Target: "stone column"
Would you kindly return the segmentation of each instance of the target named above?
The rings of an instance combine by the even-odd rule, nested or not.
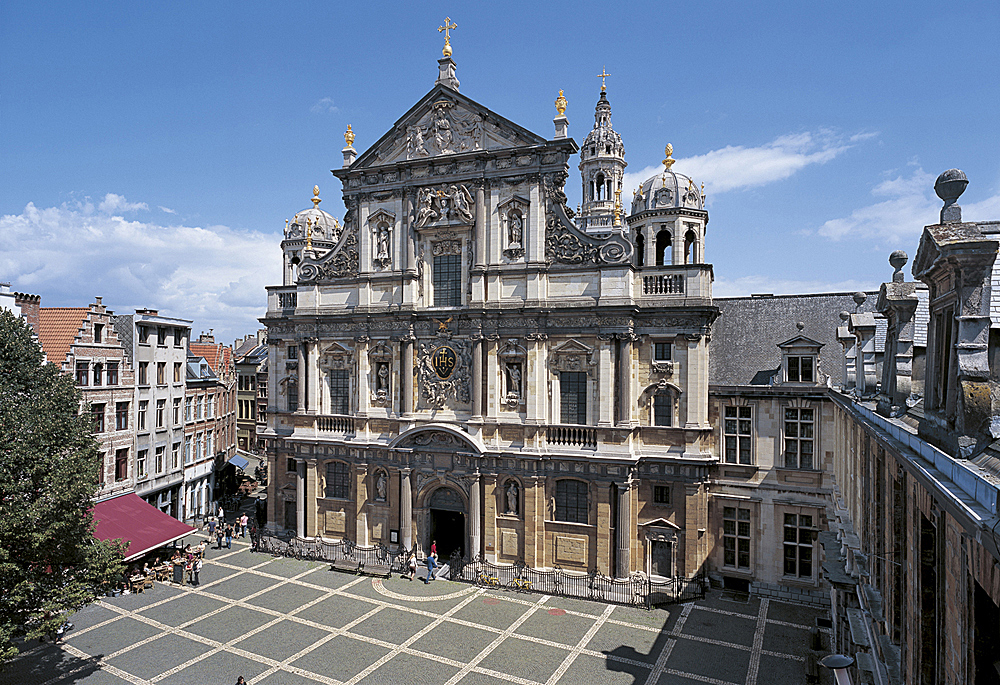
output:
[[[320,396],[321,390],[321,374],[319,362],[319,344],[318,339],[314,338],[310,340],[308,349],[309,357],[309,372],[308,403],[308,408],[310,412],[315,414],[322,413],[322,405]]]
[[[403,416],[410,416],[413,411],[413,348],[414,342],[411,336],[401,341],[402,349],[402,367],[400,371],[401,381],[400,385],[401,391],[401,407]]]
[[[306,399],[306,389],[308,384],[307,361],[306,340],[300,339],[297,347],[298,359],[298,369],[297,374],[298,382],[297,386],[298,398],[298,412],[303,412],[307,410]]]
[[[619,425],[631,425],[632,421],[633,411],[632,366],[633,334],[626,334],[620,338],[620,352],[618,373],[619,395]]]
[[[482,366],[483,344],[483,340],[481,335],[473,340],[472,347],[473,376],[472,383],[472,419],[482,419],[483,370]]]
[[[630,556],[631,544],[631,481],[626,481],[618,484],[618,515],[616,523],[616,562],[615,576],[619,578],[627,577],[631,570]]]
[[[298,538],[305,538],[306,534],[305,526],[306,496],[306,464],[304,460],[298,459],[296,462],[297,471],[296,476],[296,512],[297,516],[296,525],[296,533]]]
[[[481,553],[482,549],[481,544],[481,512],[480,475],[477,470],[470,478],[469,545],[468,555],[470,559],[474,558]]]
[[[526,401],[526,423],[533,424],[542,424],[547,422],[546,402],[548,401],[547,382],[546,355],[543,342],[547,339],[547,334],[542,333],[526,334],[525,339],[532,343],[528,350],[527,366],[522,375],[525,385]]]
[[[417,273],[414,237],[411,221],[413,213],[413,195],[407,194],[405,201],[405,213],[402,219],[403,237],[405,244],[405,267],[407,274],[415,276]]]
[[[409,467],[400,469],[401,485],[401,504],[400,508],[401,524],[401,538],[403,548],[407,550],[411,549],[413,545],[412,534],[412,493],[411,478],[412,470]]]
[[[482,268],[486,266],[486,226],[485,197],[485,189],[481,183],[476,189],[475,204],[475,243],[474,266]]]
[[[610,334],[602,334],[598,336],[600,341],[598,353],[598,384],[600,391],[600,400],[598,408],[598,426],[612,426],[617,418],[615,409],[618,402],[614,395],[614,365],[613,348],[614,342]]]
[[[367,335],[356,338],[357,370],[357,402],[356,411],[362,415],[367,415],[370,408],[371,395],[370,386],[370,381],[371,369],[368,355],[370,347],[369,338]],[[352,410],[349,402],[348,411]]]
[[[355,499],[356,505],[356,536],[355,540],[358,545],[368,545],[368,530],[367,511],[368,507],[367,484],[368,467],[367,464],[355,464],[354,469],[356,493]]]

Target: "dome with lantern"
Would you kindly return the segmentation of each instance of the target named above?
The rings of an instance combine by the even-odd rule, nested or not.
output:
[[[667,144],[666,157],[663,161],[665,167],[663,171],[646,180],[637,190],[633,198],[631,214],[635,215],[645,211],[663,210],[681,208],[704,210],[705,195],[692,178],[672,170],[675,160],[672,159],[673,145]]]
[[[336,243],[342,230],[341,225],[337,219],[320,208],[319,187],[314,185],[312,199],[313,207],[297,212],[292,220],[285,228],[285,239],[306,239],[326,243]]]

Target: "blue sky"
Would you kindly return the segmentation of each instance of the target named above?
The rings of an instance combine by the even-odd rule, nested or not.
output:
[[[458,25],[452,39],[462,93],[545,137],[553,136],[554,97],[564,89],[571,136],[581,142],[591,127],[604,67],[615,127],[624,138],[630,185],[657,172],[666,142],[674,144],[675,169],[705,183],[710,217],[705,257],[715,265],[715,295],[874,289],[892,273],[886,258],[894,248],[914,254],[922,225],[935,222],[939,205],[931,187],[938,173],[953,166],[965,170],[971,182],[961,201],[967,220],[1000,219],[1000,51],[1000,3],[616,3],[62,3],[13,1],[0,8],[0,275],[17,290],[41,294],[43,306],[83,306],[97,295],[118,312],[146,306],[195,321],[195,331],[213,329],[225,342],[254,329],[264,309],[263,285],[280,283],[280,234],[285,219],[308,206],[313,184],[320,185],[324,209],[342,217],[339,182],[328,171],[341,165],[342,133],[350,122],[363,152],[433,85],[443,40],[436,29],[448,14]],[[580,198],[580,183],[574,158],[566,191],[574,207]]]

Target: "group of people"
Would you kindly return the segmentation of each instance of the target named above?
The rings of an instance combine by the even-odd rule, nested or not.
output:
[[[436,540],[432,540],[430,551],[426,559],[427,573],[424,579],[425,585],[434,580],[434,571],[438,564],[438,556],[436,544]],[[417,560],[415,551],[411,551],[407,561],[407,571],[400,576],[412,581],[416,574],[417,570]]]
[[[217,518],[211,518],[207,524],[210,540],[213,536],[217,541],[216,549],[221,549],[223,545],[223,539],[225,539],[225,545],[227,549],[231,549],[232,539],[235,537],[245,538],[249,530],[249,518],[245,512],[232,523],[226,522],[224,509],[220,506]]]

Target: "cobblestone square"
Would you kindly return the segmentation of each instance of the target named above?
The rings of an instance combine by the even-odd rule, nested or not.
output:
[[[430,584],[396,578],[381,580],[331,572],[325,564],[278,559],[250,552],[245,541],[236,540],[231,550],[211,550],[198,587],[158,584],[141,594],[105,598],[72,617],[76,626],[61,644],[33,643],[0,674],[0,684],[21,685],[76,683],[88,685],[230,683],[242,674],[253,685],[416,683],[458,685],[533,685],[698,683],[790,685],[804,682],[810,628],[822,611],[765,599],[732,602],[714,592],[701,601],[650,611],[557,597],[482,588],[440,580]]]

